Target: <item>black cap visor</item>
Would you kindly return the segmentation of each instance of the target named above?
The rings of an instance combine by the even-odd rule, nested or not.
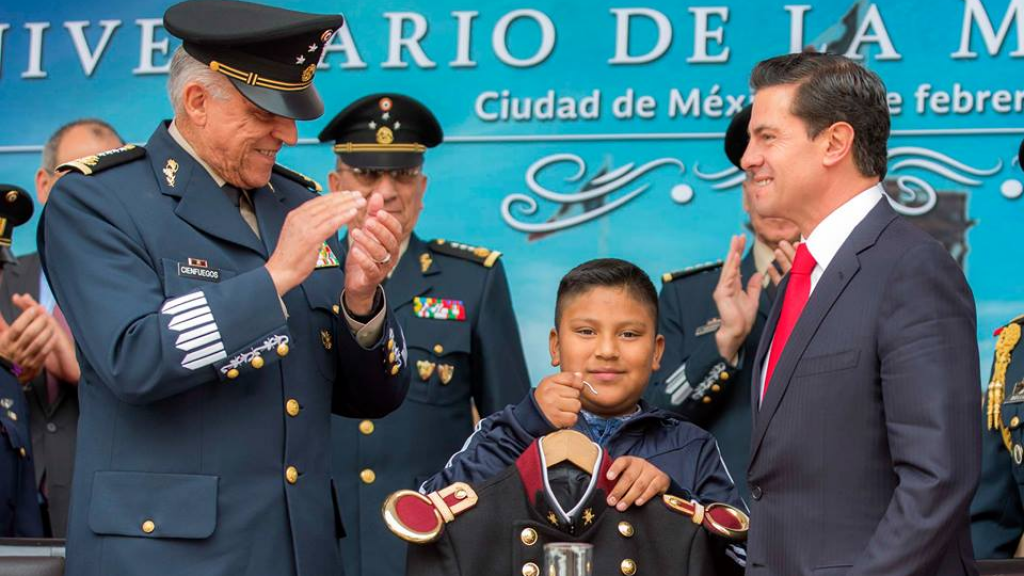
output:
[[[299,91],[281,91],[250,85],[233,78],[228,78],[241,94],[261,109],[280,116],[297,120],[312,120],[320,117],[324,111],[324,104],[315,87],[311,85]]]
[[[419,152],[342,152],[337,154],[343,163],[354,168],[386,170],[395,169],[406,169],[418,167],[423,163],[423,154]]]

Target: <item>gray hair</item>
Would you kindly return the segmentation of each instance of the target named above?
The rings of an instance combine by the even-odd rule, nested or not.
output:
[[[214,98],[221,100],[225,99],[229,96],[225,91],[223,82],[225,78],[188,54],[182,47],[178,47],[171,60],[167,85],[169,98],[176,117],[184,115],[184,105],[182,98],[186,85],[192,82],[200,83]]]
[[[49,174],[53,174],[57,166],[57,154],[59,147],[67,133],[72,129],[81,126],[91,128],[92,135],[98,138],[112,136],[123,144],[123,140],[117,132],[108,122],[95,118],[84,118],[72,121],[61,126],[51,135],[44,145],[42,153],[41,168]]]

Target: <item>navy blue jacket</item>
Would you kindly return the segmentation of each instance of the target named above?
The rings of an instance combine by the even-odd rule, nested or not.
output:
[[[407,343],[412,374],[408,396],[400,408],[384,418],[363,420],[341,417],[332,418],[334,472],[347,534],[341,545],[346,575],[401,576],[405,574],[405,544],[388,531],[380,515],[381,504],[392,491],[415,488],[443,465],[473,431],[472,408],[474,404],[484,417],[523,397],[530,387],[522,346],[503,266],[494,251],[465,249],[453,243],[423,242],[414,233],[391,278],[385,283],[389,305],[402,326]],[[465,318],[439,319],[416,314],[416,298],[431,298],[462,301]],[[342,238],[341,262],[346,260],[348,243]]]
[[[0,537],[43,537],[43,530],[36,488],[30,436],[29,411],[20,383],[10,370],[10,365],[0,358]]]
[[[298,175],[276,168],[267,186],[250,192],[261,234],[258,239],[212,176],[172,139],[162,124],[141,153],[131,150],[78,162],[90,175],[71,173],[60,179],[44,210],[39,245],[49,282],[74,334],[82,373],[79,389],[81,409],[68,535],[66,576],[100,576],[154,572],[167,576],[320,576],[340,571],[338,540],[342,530],[335,489],[330,476],[330,413],[372,417],[384,416],[401,404],[409,384],[401,328],[389,312],[381,339],[369,350],[360,346],[339,313],[345,274],[327,259],[302,284],[283,295],[287,318],[265,265],[289,212],[315,196]],[[334,255],[341,249],[333,236],[327,243]]]

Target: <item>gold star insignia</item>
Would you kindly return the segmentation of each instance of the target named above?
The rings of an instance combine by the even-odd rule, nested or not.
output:
[[[591,508],[587,508],[583,513],[584,525],[590,525],[593,521],[595,517],[593,513]]]
[[[558,519],[556,515],[553,511],[550,511],[547,516],[548,521],[557,526],[558,524]]]

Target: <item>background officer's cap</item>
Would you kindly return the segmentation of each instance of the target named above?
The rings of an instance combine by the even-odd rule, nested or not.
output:
[[[741,160],[749,142],[748,126],[751,118],[752,109],[752,105],[748,105],[733,117],[727,130],[725,138],[725,152],[732,164],[733,164],[742,171]]]
[[[320,142],[335,141],[334,150],[345,164],[356,168],[373,169],[413,168],[422,164],[424,151],[440,144],[443,139],[443,131],[437,119],[426,106],[411,97],[393,93],[381,93],[367,96],[353,102],[335,116],[319,135]]]
[[[231,0],[190,0],[170,7],[164,15],[164,25],[169,32],[183,40],[183,48],[189,55],[229,78],[241,93],[260,108],[277,115],[302,120],[318,118],[323,112],[323,102],[312,83],[323,49],[343,22],[342,16],[311,14]]]
[[[18,262],[10,250],[12,239],[12,234],[15,227],[25,223],[31,218],[34,208],[31,198],[25,190],[17,186],[6,184],[0,184],[0,268],[7,264],[12,264]]]

